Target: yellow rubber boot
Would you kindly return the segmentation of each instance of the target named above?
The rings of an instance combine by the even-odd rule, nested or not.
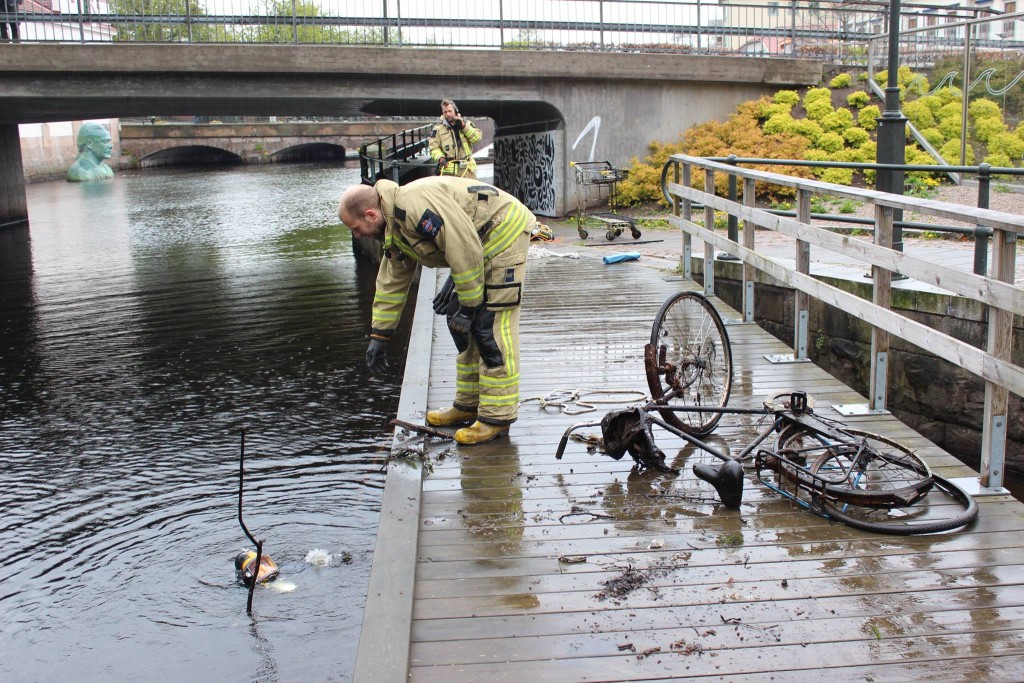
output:
[[[460,444],[467,445],[475,445],[488,442],[501,435],[509,433],[509,425],[498,426],[476,421],[471,426],[462,428],[455,432],[455,441]]]
[[[474,411],[466,411],[453,406],[435,410],[427,411],[426,420],[428,425],[445,427],[470,423],[476,419],[477,413]]]

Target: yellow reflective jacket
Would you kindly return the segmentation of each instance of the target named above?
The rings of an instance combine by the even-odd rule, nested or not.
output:
[[[447,176],[432,176],[401,186],[390,180],[379,180],[375,185],[386,222],[384,241],[385,256],[380,263],[372,312],[372,327],[374,332],[387,335],[396,327],[400,318],[417,265],[450,268],[460,303],[469,308],[483,304],[486,263],[513,244],[522,232],[531,232],[536,223],[534,215],[515,197],[481,181]]]
[[[465,124],[462,130],[458,132],[458,143],[456,137],[456,133],[442,116],[440,120],[434,127],[431,132],[428,144],[429,153],[436,165],[445,156],[449,161],[441,170],[441,175],[452,175],[461,176],[468,172],[475,174],[477,165],[472,152],[472,145],[480,141],[483,134],[469,119],[463,119]]]

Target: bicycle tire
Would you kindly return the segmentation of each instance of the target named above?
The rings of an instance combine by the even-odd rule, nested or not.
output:
[[[837,428],[835,432],[850,439],[838,441],[825,434],[791,423],[781,430],[776,440],[776,453],[781,456],[780,473],[811,493],[838,502],[873,508],[894,508],[910,506],[927,494],[934,481],[930,468],[917,454],[893,439],[857,429]]]
[[[645,363],[649,388],[653,399],[663,405],[692,408],[708,407],[725,408],[730,395],[732,380],[731,346],[722,318],[707,298],[696,292],[684,291],[673,295],[662,304],[653,324],[649,347],[645,351]],[[694,411],[680,412],[658,409],[664,420],[678,429],[694,436],[704,436],[712,433],[723,413]]]
[[[923,501],[909,507],[903,516],[893,517],[893,510],[837,503],[821,496],[815,501],[825,515],[844,524],[861,530],[900,536],[918,535],[943,532],[963,527],[973,522],[979,516],[979,508],[972,496],[952,482],[933,473],[933,486]],[[939,513],[940,518],[921,518]]]

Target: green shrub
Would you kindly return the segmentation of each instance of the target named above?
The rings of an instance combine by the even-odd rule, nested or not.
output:
[[[877,142],[870,140],[857,147],[864,155],[865,161],[874,161],[877,156]]]
[[[858,147],[862,144],[870,139],[870,134],[862,128],[856,127],[852,127],[845,130],[842,135],[847,144],[853,147]]]
[[[826,168],[819,178],[824,182],[841,185],[852,185],[854,169],[840,168]]]
[[[1007,168],[1012,168],[1014,165],[1010,158],[1004,153],[998,152],[1000,153],[990,153],[984,158],[984,162],[996,167]]]
[[[779,104],[786,104],[792,106],[800,102],[800,95],[794,90],[780,90],[775,93],[772,99],[773,102]]]
[[[983,98],[975,100],[969,104],[968,109],[969,120],[976,121],[992,118],[1002,119],[1002,112],[999,106],[996,102]]]
[[[763,126],[763,132],[768,135],[788,133],[792,133],[795,122],[792,116],[788,113],[777,114],[768,119]]]
[[[840,133],[853,125],[853,117],[851,111],[845,108],[840,108],[822,118],[820,122],[824,130]]]
[[[946,138],[942,132],[938,128],[932,127],[920,131],[920,133],[928,143],[937,148],[944,144]]]
[[[827,88],[811,88],[805,93],[804,100],[805,109],[811,102],[824,101],[831,103],[831,91]]]
[[[760,100],[758,110],[758,119],[767,120],[777,115],[789,115],[792,108],[792,105],[782,104],[772,104],[765,100]]]
[[[1014,132],[1017,137],[1024,140],[1024,123],[1020,123],[1017,127]]]
[[[812,143],[818,140],[824,131],[821,125],[815,121],[806,118],[802,118],[794,121],[792,132],[797,135],[805,137]]]
[[[830,101],[818,99],[805,104],[805,108],[808,118],[813,120],[820,121],[833,112],[834,110]]]
[[[831,79],[829,83],[830,87],[836,89],[849,87],[851,84],[851,76],[847,73],[841,73]]]
[[[914,101],[926,105],[933,115],[937,115],[940,109],[945,103],[942,99],[934,95],[926,95]]]
[[[826,132],[821,135],[815,143],[815,147],[833,153],[843,149],[844,145],[844,140],[838,133],[832,132]]]
[[[871,99],[870,95],[866,91],[860,90],[849,94],[847,97],[847,102],[849,106],[856,108],[862,107],[870,103]]]
[[[1012,133],[1006,132],[1002,132],[991,137],[988,142],[988,148],[991,153],[1002,153],[1011,159],[1019,159],[1024,158],[1024,140]]]
[[[857,75],[857,80],[861,82],[865,82],[868,80],[869,76],[867,72],[862,72]]]
[[[959,115],[955,118],[939,118],[938,128],[947,141],[952,138],[959,138],[961,135],[961,121]]]
[[[815,148],[808,148],[804,154],[804,160],[809,161],[827,161],[831,160],[831,155],[824,150]]]
[[[907,103],[902,107],[902,111],[908,118],[914,126],[919,129],[935,127],[936,122],[932,110],[927,103],[920,100],[916,100]]]
[[[948,164],[955,165],[960,165],[960,138],[955,138],[947,141],[939,151],[941,156]],[[974,165],[974,153],[972,148],[969,144],[966,149],[966,154],[965,165]]]
[[[955,103],[959,106],[961,105],[963,98],[963,93],[961,89],[954,86],[945,86],[935,91],[932,96],[939,98],[943,105]]]
[[[977,120],[974,126],[974,137],[981,142],[988,142],[997,135],[1008,132],[1006,125],[1001,118],[982,118]]]
[[[881,115],[881,111],[877,105],[869,105],[862,108],[858,114],[857,120],[860,127],[869,131],[877,129],[877,120]]]

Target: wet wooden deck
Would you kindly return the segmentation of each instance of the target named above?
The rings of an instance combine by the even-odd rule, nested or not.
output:
[[[509,437],[471,449],[431,440],[426,450],[433,468],[391,465],[354,681],[435,681],[646,681],[708,678],[729,681],[1021,681],[1024,676],[1024,506],[1009,496],[980,497],[981,518],[968,529],[925,537],[897,538],[857,531],[802,511],[762,486],[749,472],[741,510],[724,509],[708,485],[695,479],[689,465],[707,458],[661,430],[657,440],[681,476],[634,471],[629,457],[618,462],[571,441],[563,461],[553,458],[560,436],[570,424],[598,419],[617,405],[599,403],[593,412],[574,415],[527,400]],[[637,262],[606,266],[597,258],[531,260],[522,323],[522,399],[578,389],[647,391],[641,353],[660,303],[673,292],[696,285]],[[735,374],[731,406],[756,406],[769,393],[800,388],[815,396],[817,412],[837,417],[829,405],[867,400],[810,363],[771,365],[764,356],[792,351],[754,325],[729,325]],[[401,409],[403,419],[421,421],[426,406],[444,406],[453,400],[454,351],[441,318],[418,313]],[[899,439],[922,453],[937,472],[949,478],[977,475],[891,416],[847,417],[850,424]],[[754,432],[754,418],[726,418],[709,440],[720,447],[741,444]],[[429,305],[430,287],[422,287],[418,311]],[[738,319],[737,312],[714,300],[726,319]]]

